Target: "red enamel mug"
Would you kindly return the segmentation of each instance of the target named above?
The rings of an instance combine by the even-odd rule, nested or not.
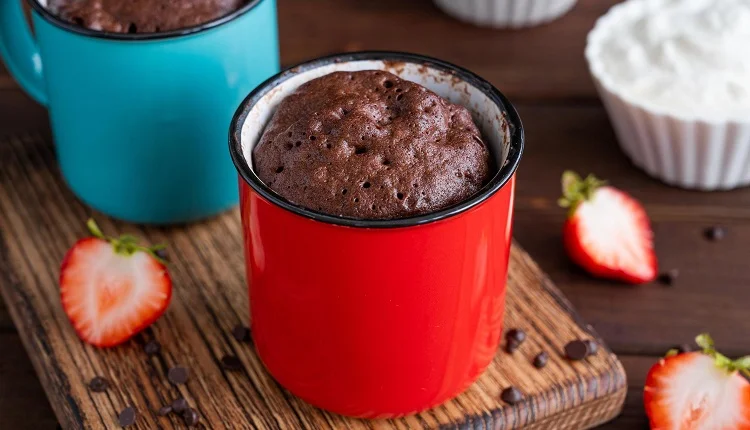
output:
[[[460,394],[481,374],[494,357],[501,337],[511,236],[515,173],[524,145],[523,128],[515,109],[495,87],[475,74],[445,62],[413,54],[382,52],[361,52],[324,57],[291,68],[262,83],[243,101],[231,123],[230,152],[240,177],[240,197],[252,323],[252,336],[259,356],[272,376],[284,387],[310,404],[344,415],[369,418],[401,416],[436,406]],[[328,215],[291,204],[263,184],[253,170],[252,150],[281,100],[305,82],[332,72],[381,69],[422,85],[454,103],[468,107],[500,167],[489,183],[469,200],[435,213],[393,220],[361,220]]]

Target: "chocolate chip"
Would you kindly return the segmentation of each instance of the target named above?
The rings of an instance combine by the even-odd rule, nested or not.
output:
[[[693,351],[693,347],[689,344],[682,344],[677,346],[676,345],[673,349],[677,350],[677,352],[681,354],[684,353],[691,352]]]
[[[182,416],[184,421],[187,426],[195,426],[199,421],[200,417],[198,413],[195,409],[191,408],[188,408],[183,412]]]
[[[249,341],[250,337],[250,332],[249,328],[243,325],[239,324],[239,325],[235,326],[232,332],[233,337],[239,342],[245,342]]]
[[[181,413],[188,409],[188,404],[185,398],[179,398],[175,400],[174,400],[171,406],[172,410],[177,413]]]
[[[188,375],[189,375],[188,371],[185,367],[177,366],[172,368],[168,372],[168,378],[170,382],[177,385],[186,383],[188,379]]]
[[[672,269],[668,271],[659,275],[657,279],[661,284],[668,286],[672,286],[676,280],[679,275],[679,269]]]
[[[505,351],[509,353],[513,353],[523,342],[526,338],[525,332],[519,329],[511,329],[505,334],[506,342]]]
[[[502,391],[500,396],[503,401],[511,405],[514,405],[520,402],[523,398],[523,394],[515,387],[511,386],[511,387],[507,388]]]
[[[126,427],[131,425],[135,423],[136,419],[136,413],[135,409],[131,406],[127,407],[119,414],[118,419],[119,425],[122,427]]]
[[[580,340],[574,340],[565,345],[564,349],[566,357],[571,360],[576,361],[583,360],[590,354],[588,342]]]
[[[221,363],[222,367],[226,370],[231,371],[238,371],[243,369],[243,365],[241,361],[238,357],[231,355],[227,355],[221,358]]]
[[[155,251],[154,252],[156,256],[165,261],[169,260],[168,259],[168,254],[166,250],[167,249],[162,248],[160,249],[158,249]]]
[[[508,353],[513,353],[520,345],[520,343],[510,339],[506,340],[505,351]]]
[[[588,351],[588,355],[591,356],[595,355],[598,351],[598,345],[594,340],[590,339],[584,341],[587,343]]]
[[[704,236],[707,240],[712,241],[717,241],[721,240],[725,237],[726,233],[725,227],[717,226],[712,226],[704,229]]]
[[[108,380],[102,377],[97,376],[92,379],[91,380],[88,385],[90,390],[97,393],[104,392],[108,389],[110,384]]]
[[[516,342],[520,345],[527,338],[526,334],[523,330],[519,329],[510,329],[506,334],[506,340],[508,341],[512,341]]]
[[[157,411],[157,414],[160,416],[165,416],[171,413],[173,409],[171,405],[167,405],[162,407]]]
[[[159,342],[151,340],[144,347],[144,351],[148,356],[152,356],[157,354],[160,352],[161,346]]]
[[[540,369],[546,366],[548,362],[549,357],[547,353],[545,352],[541,352],[535,356],[533,360],[533,365],[538,369]]]

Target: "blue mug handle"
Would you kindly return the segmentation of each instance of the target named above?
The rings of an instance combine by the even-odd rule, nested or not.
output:
[[[9,72],[27,93],[41,105],[47,105],[47,96],[43,77],[41,56],[36,42],[26,21],[21,4],[21,0],[0,0],[0,56],[4,61]]]

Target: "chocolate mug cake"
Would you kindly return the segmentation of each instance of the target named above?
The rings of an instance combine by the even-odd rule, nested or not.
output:
[[[462,106],[451,103],[420,85],[400,78],[390,72],[370,70],[355,72],[335,72],[305,83],[281,102],[254,151],[254,167],[261,180],[278,194],[295,204],[330,215],[363,219],[390,219],[421,215],[439,210],[466,200],[485,185],[493,172],[492,158],[468,110]]]

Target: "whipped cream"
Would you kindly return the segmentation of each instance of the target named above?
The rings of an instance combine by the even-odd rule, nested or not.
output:
[[[750,0],[630,0],[616,6],[599,21],[590,35],[586,52],[593,73],[607,88],[630,102],[658,112],[684,118],[723,121],[735,120],[750,121]]]

